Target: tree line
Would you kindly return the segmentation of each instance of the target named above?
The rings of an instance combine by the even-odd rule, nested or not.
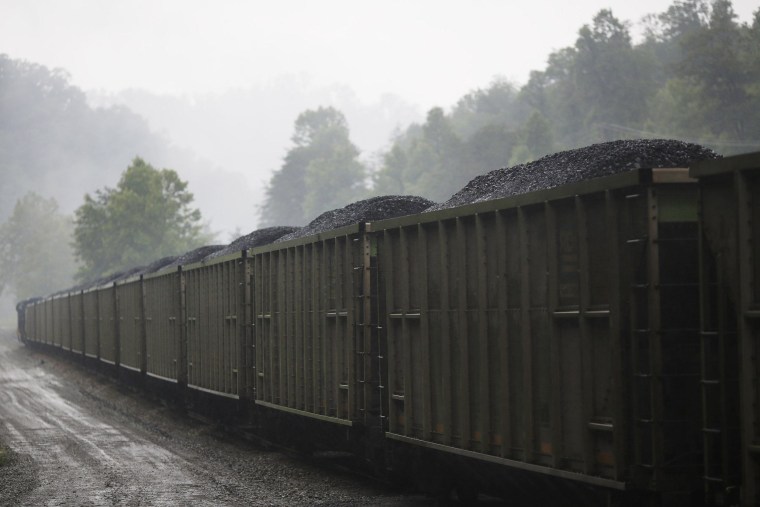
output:
[[[447,199],[475,176],[491,170],[523,163],[553,152],[621,138],[673,138],[702,144],[726,155],[760,149],[760,10],[756,11],[751,23],[739,23],[730,0],[676,0],[666,11],[646,16],[643,41],[634,45],[628,23],[618,20],[610,10],[602,10],[580,29],[574,45],[552,53],[544,70],[532,72],[529,81],[522,88],[498,78],[487,87],[465,95],[448,112],[439,107],[431,109],[422,124],[412,124],[395,137],[375,167],[362,163],[340,112],[327,107],[303,113],[295,123],[294,146],[288,151],[282,167],[270,179],[260,219],[268,225],[284,224],[303,225],[321,212],[371,195],[416,194],[439,202]],[[297,134],[308,125],[309,136]]]
[[[466,95],[448,110],[436,106],[427,113],[425,120],[398,133],[376,164],[368,164],[352,141],[346,117],[333,107],[321,107],[302,112],[295,120],[291,145],[268,184],[258,226],[306,224],[321,213],[373,195],[412,194],[443,202],[475,176],[493,169],[527,162],[552,152],[620,138],[663,137],[698,142],[726,155],[760,148],[760,9],[750,23],[738,24],[730,0],[676,0],[666,11],[646,17],[643,41],[634,45],[628,24],[617,19],[610,10],[603,10],[579,30],[575,44],[551,54],[545,69],[533,72],[528,82],[520,87],[501,79]],[[64,73],[0,56],[0,166],[2,170],[0,223],[0,292],[7,289],[21,299],[59,289],[76,280],[87,280],[180,253],[212,241],[187,185],[174,170],[154,168],[149,161],[161,141],[152,137],[140,118],[123,109],[91,110],[79,90],[69,85]],[[97,169],[112,137],[130,138],[129,146],[140,146],[145,158],[135,158],[113,188],[106,186],[86,196],[72,217],[61,213],[55,200],[43,196],[51,184],[81,188],[81,178],[105,178]],[[69,177],[66,170],[52,182],[44,172],[52,167],[68,167],[86,165],[83,176]],[[47,161],[34,157],[37,153],[52,153]],[[39,189],[22,197],[23,188]],[[61,150],[43,150],[51,142]]]

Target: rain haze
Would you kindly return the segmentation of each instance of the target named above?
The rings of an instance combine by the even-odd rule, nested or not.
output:
[[[502,77],[518,85],[526,83],[531,70],[542,70],[550,53],[574,43],[580,26],[588,24],[600,9],[610,8],[615,16],[630,23],[634,37],[641,32],[642,16],[663,11],[670,3],[652,0],[639,2],[586,0],[572,4],[546,1],[519,2],[486,0],[460,1],[309,2],[305,1],[259,2],[146,1],[114,2],[87,0],[21,2],[0,0],[0,51],[11,57],[66,70],[72,84],[86,91],[90,103],[96,106],[123,104],[147,119],[151,127],[199,163],[174,168],[188,181],[204,216],[223,241],[236,229],[249,232],[257,223],[257,210],[271,172],[281,165],[297,114],[308,108],[332,105],[344,112],[363,159],[371,162],[388,144],[393,132],[422,119],[431,106],[450,107],[463,95]],[[750,20],[754,2],[738,0],[733,3],[740,21]],[[130,160],[113,161],[124,169]],[[73,206],[59,198],[66,212]]]
[[[286,0],[278,2],[173,0],[151,1],[48,0],[0,1],[0,297],[23,299],[150,265],[160,259],[191,252],[201,246],[226,245],[267,228],[303,227],[325,212],[379,196],[416,196],[443,204],[477,177],[497,168],[514,167],[556,153],[622,139],[672,139],[697,144],[726,155],[760,150],[760,51],[760,11],[756,0],[584,0],[571,4],[556,1],[428,0],[371,2]],[[132,168],[153,181],[132,180],[120,212],[111,196]],[[154,176],[164,167],[169,169],[176,186]],[[166,188],[183,188],[167,197]]]

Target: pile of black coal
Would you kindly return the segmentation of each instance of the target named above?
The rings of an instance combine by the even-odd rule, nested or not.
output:
[[[354,224],[392,218],[419,213],[435,203],[424,198],[415,196],[380,196],[356,202],[341,208],[325,212],[306,226],[279,238],[275,243],[308,236]]]
[[[231,243],[222,249],[208,255],[204,260],[210,260],[214,258],[239,252],[248,249],[267,245],[272,243],[284,235],[292,233],[298,230],[298,227],[286,226],[276,226],[257,230],[236,239]]]
[[[163,267],[165,268],[172,267],[181,265],[184,266],[198,262],[202,260],[209,255],[219,250],[223,249],[225,245],[206,245],[187,252],[179,256],[173,261]]]
[[[641,168],[688,167],[691,162],[707,159],[720,158],[715,152],[699,145],[675,140],[649,139],[640,140],[620,140],[597,144],[582,148],[552,154],[533,162],[496,170],[475,178],[447,201],[430,207],[427,211],[439,210],[551,188],[567,184]]]
[[[176,261],[178,257],[176,256],[167,256],[152,262],[146,266],[144,266],[140,272],[140,274],[148,274],[156,272],[169,265]]]

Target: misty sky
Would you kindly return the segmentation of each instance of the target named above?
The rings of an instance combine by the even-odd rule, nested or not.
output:
[[[545,0],[387,0],[379,1],[341,0],[0,0],[0,53],[70,72],[71,83],[85,90],[92,105],[124,104],[147,119],[152,129],[203,161],[197,165],[175,161],[149,161],[177,169],[183,179],[188,179],[200,209],[223,241],[233,230],[253,231],[267,181],[288,149],[294,121],[300,112],[329,104],[343,111],[364,160],[377,159],[396,129],[405,129],[412,121],[421,121],[432,106],[451,107],[467,92],[488,86],[495,77],[507,78],[519,86],[527,81],[530,70],[543,70],[549,53],[574,44],[580,26],[591,23],[598,10],[609,7],[620,20],[630,21],[633,35],[641,34],[641,17],[666,10],[671,0],[577,0],[573,3]],[[750,21],[758,0],[733,0],[740,21]],[[111,172],[124,170],[131,160],[114,160]]]
[[[270,83],[282,74],[301,74],[318,85],[338,83],[350,86],[362,100],[373,101],[382,93],[391,92],[426,109],[434,105],[448,106],[471,89],[486,86],[496,74],[524,84],[530,70],[543,68],[549,52],[573,44],[579,28],[603,8],[611,8],[618,18],[638,22],[643,15],[664,10],[672,2],[659,0],[577,0],[573,2],[542,0],[385,0],[381,1],[333,0],[254,1],[250,0],[141,0],[119,1],[87,0],[0,0],[0,52],[70,71],[73,83],[83,88],[114,91],[134,87],[156,92],[181,93],[222,92],[228,88]],[[734,6],[741,20],[747,21],[758,6],[756,0],[734,0]]]

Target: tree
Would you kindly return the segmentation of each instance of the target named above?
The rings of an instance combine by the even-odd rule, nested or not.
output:
[[[364,184],[367,169],[358,161],[359,151],[350,140],[348,127],[344,114],[332,107],[321,107],[315,110],[308,110],[300,114],[295,122],[292,140],[294,145],[287,153],[282,167],[274,173],[267,187],[265,199],[260,211],[262,225],[303,225],[324,211],[343,206],[362,197],[366,191]]]
[[[83,264],[77,276],[82,279],[96,278],[105,274],[145,264],[167,255],[176,255],[209,242],[213,237],[202,226],[200,210],[191,208],[193,196],[187,189],[187,183],[181,180],[175,171],[167,169],[157,170],[138,157],[125,171],[115,189],[107,188],[97,191],[94,197],[85,194],[85,203],[76,210],[74,241],[76,256]]]
[[[166,158],[167,152],[164,140],[151,133],[145,120],[124,108],[93,109],[88,104],[84,92],[69,83],[69,75],[61,69],[53,69],[0,54],[0,175],[0,223],[9,217],[16,201],[31,188],[43,195],[55,197],[62,209],[72,210],[80,203],[84,190],[99,188],[118,177],[118,172],[112,172],[103,168],[118,168],[132,157],[136,150],[149,156]]]
[[[522,126],[517,135],[519,143],[514,150],[510,161],[510,165],[514,165],[531,161],[554,152],[554,142],[550,124],[542,114],[535,110],[526,123]]]
[[[16,202],[12,214],[5,223],[0,226],[0,293],[7,287],[20,300],[35,296],[42,296],[71,285],[76,268],[70,243],[73,230],[72,220],[58,212],[58,205],[54,198],[46,199],[34,193],[28,193]]]
[[[707,26],[691,32],[682,39],[683,58],[679,63],[678,68],[680,77],[690,81],[703,91],[703,100],[712,102],[713,107],[705,111],[705,116],[701,119],[711,126],[714,135],[728,134],[739,139],[743,139],[745,120],[751,120],[757,115],[756,111],[748,114],[746,89],[753,82],[745,63],[741,61],[742,37],[731,2],[727,0],[714,0]]]

